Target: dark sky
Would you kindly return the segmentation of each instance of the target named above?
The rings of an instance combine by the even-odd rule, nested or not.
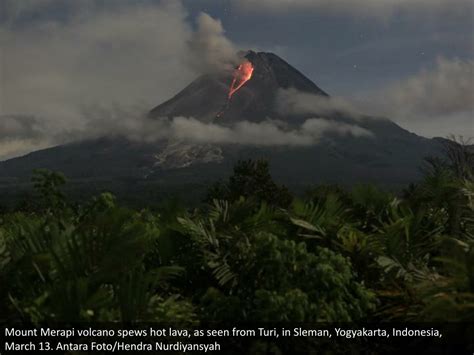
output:
[[[259,46],[263,50],[276,52],[307,75],[319,85],[335,95],[347,95],[358,91],[386,85],[388,81],[415,74],[422,68],[433,67],[438,57],[472,59],[474,55],[474,5],[466,6],[466,2],[454,0],[446,1],[449,6],[469,9],[459,13],[447,14],[442,11],[431,13],[429,9],[413,10],[408,6],[404,12],[383,19],[376,15],[364,17],[359,14],[322,12],[317,8],[300,8],[289,5],[284,11],[274,11],[263,9],[254,10],[237,6],[232,0],[214,1],[189,0],[184,2],[193,15],[203,10],[222,21],[228,37],[238,44]],[[362,7],[365,1],[360,1]]]
[[[0,115],[20,115],[35,116],[36,127],[28,127],[28,132],[35,132],[34,138],[21,130],[25,121],[0,125],[0,158],[60,142],[73,131],[84,128],[84,109],[92,107],[127,107],[140,105],[144,108],[152,107],[172,96],[196,77],[205,67],[199,61],[216,59],[213,52],[195,54],[188,45],[199,36],[205,37],[205,44],[220,56],[230,49],[250,49],[274,52],[301,71],[332,96],[347,100],[371,114],[389,117],[408,130],[424,136],[446,136],[450,134],[474,136],[474,1],[468,0],[181,0],[0,0],[0,34],[2,39],[0,57]],[[203,11],[212,17],[200,25],[198,18]]]

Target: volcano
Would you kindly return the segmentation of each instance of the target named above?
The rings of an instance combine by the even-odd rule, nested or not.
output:
[[[257,53],[249,50],[244,58],[252,64],[253,70],[251,78],[229,99],[229,86],[233,80],[232,73],[223,73],[203,75],[191,83],[174,97],[151,110],[150,117],[154,118],[161,117],[171,118],[180,116],[197,118],[205,122],[211,122],[215,120],[217,115],[221,113],[219,122],[229,123],[243,120],[252,121],[261,121],[267,118],[280,119],[289,119],[281,114],[276,108],[275,101],[279,90],[292,88],[302,92],[328,97],[326,93],[304,75],[275,54],[271,53]]]
[[[420,165],[425,157],[440,154],[441,139],[428,139],[409,132],[389,120],[363,116],[354,117],[344,112],[325,112],[317,116],[331,123],[356,125],[361,129],[370,132],[370,136],[359,136],[350,134],[329,135],[315,144],[304,146],[264,146],[258,145],[195,143],[172,140],[163,140],[155,143],[133,142],[121,137],[105,137],[62,145],[35,152],[0,163],[0,185],[10,190],[30,178],[33,169],[42,168],[61,171],[82,189],[88,190],[95,186],[99,191],[103,186],[117,193],[124,191],[131,192],[135,188],[156,185],[169,192],[173,186],[180,190],[186,185],[198,189],[230,173],[233,165],[238,159],[261,158],[269,160],[273,175],[276,180],[296,189],[319,183],[337,183],[347,185],[359,183],[374,183],[387,186],[402,186],[420,178]],[[286,113],[278,108],[277,101],[281,90],[292,90],[322,98],[329,98],[328,94],[300,72],[275,54],[249,51],[242,57],[242,61],[248,61],[245,75],[235,72],[244,69],[236,67],[234,72],[224,72],[202,75],[169,100],[151,109],[147,119],[152,120],[182,116],[194,118],[205,123],[215,123],[229,126],[242,121],[259,122],[271,119],[282,123],[288,127],[296,127],[309,118],[314,117],[314,113]]]

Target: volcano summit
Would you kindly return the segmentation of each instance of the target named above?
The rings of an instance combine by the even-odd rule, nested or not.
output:
[[[91,183],[120,181],[121,187],[129,191],[132,185],[156,183],[161,187],[194,185],[200,186],[230,173],[232,165],[239,159],[258,158],[268,159],[275,179],[292,187],[302,187],[323,182],[349,185],[362,182],[399,186],[418,179],[423,158],[440,153],[440,139],[429,139],[410,133],[389,120],[348,113],[343,110],[322,108],[318,111],[318,103],[330,102],[330,96],[296,69],[275,54],[248,51],[234,71],[200,76],[172,98],[152,109],[144,119],[172,121],[176,118],[190,118],[207,128],[211,124],[212,132],[225,132],[229,139],[189,140],[178,131],[178,137],[170,135],[154,142],[131,140],[124,136],[109,136],[62,145],[35,152],[0,163],[0,185],[7,186],[29,178],[33,169],[44,168],[60,171],[86,189]],[[314,99],[313,109],[294,110],[291,102],[281,102],[282,93],[305,96]],[[282,135],[292,134],[293,144],[282,142],[268,143],[271,134],[277,132]],[[254,139],[237,140],[231,136],[236,134],[255,135]],[[242,130],[242,127],[249,127],[255,131]],[[169,132],[177,133],[177,127]]]
[[[285,117],[276,110],[276,101],[279,89],[295,89],[302,92],[328,97],[327,94],[297,70],[275,54],[249,51],[242,60],[243,63],[250,63],[253,69],[249,80],[229,98],[229,91],[233,81],[233,73],[224,73],[203,75],[197,79],[171,99],[156,107],[150,113],[150,117],[194,117],[206,122],[213,121],[222,109],[221,122],[233,122],[245,120],[250,121],[261,121],[267,118],[280,119]]]

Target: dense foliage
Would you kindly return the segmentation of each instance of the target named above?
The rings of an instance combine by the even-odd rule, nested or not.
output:
[[[474,202],[473,157],[466,147],[453,143],[448,146],[447,161],[431,160],[420,183],[408,187],[400,198],[371,186],[359,186],[348,192],[336,186],[320,186],[309,191],[305,199],[289,198],[289,191],[271,181],[267,164],[260,162],[243,162],[238,165],[229,181],[213,187],[201,208],[189,211],[173,203],[158,211],[129,209],[118,205],[113,195],[105,192],[84,205],[71,204],[60,191],[65,179],[60,173],[38,171],[33,178],[38,195],[33,207],[0,215],[0,320],[41,322],[68,321],[166,321],[191,326],[206,321],[347,321],[388,319],[395,320],[474,320]]]

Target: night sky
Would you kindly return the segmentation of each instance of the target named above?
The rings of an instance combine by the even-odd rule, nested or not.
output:
[[[229,38],[241,45],[255,46],[265,51],[271,51],[280,55],[330,92],[340,95],[349,95],[353,92],[387,85],[387,81],[394,80],[417,73],[420,69],[433,67],[438,57],[470,59],[474,58],[474,5],[465,7],[470,10],[457,14],[429,13],[425,10],[411,13],[408,6],[406,13],[396,14],[388,18],[345,14],[324,13],[314,9],[299,9],[289,5],[285,11],[277,12],[263,9],[255,10],[235,6],[235,1],[197,1],[192,0],[185,2],[192,14],[204,11],[221,20]],[[462,2],[454,0],[446,3],[461,7]]]

